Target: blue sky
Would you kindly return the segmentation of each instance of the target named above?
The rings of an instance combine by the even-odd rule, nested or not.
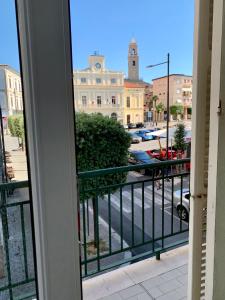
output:
[[[86,68],[88,56],[96,50],[105,55],[107,68],[115,70],[120,70],[127,74],[127,54],[129,41],[134,36],[138,43],[140,60],[140,75],[144,80],[149,81],[155,77],[164,76],[166,72],[166,66],[160,66],[154,69],[145,69],[146,65],[157,63],[165,59],[168,52],[171,54],[171,73],[179,73],[192,74],[193,46],[194,0],[141,0],[137,1],[131,0],[115,0],[111,1],[103,0],[71,0],[72,35],[73,51],[73,60],[74,68]],[[0,53],[0,63],[8,64],[19,70],[17,41],[14,6],[14,0],[0,0],[0,34],[1,38]]]

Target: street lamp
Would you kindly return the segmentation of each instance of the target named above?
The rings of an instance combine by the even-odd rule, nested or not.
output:
[[[166,127],[166,157],[168,161],[168,156],[169,138],[169,85],[170,67],[170,55],[168,52],[167,56],[167,60],[161,63],[156,64],[147,66],[146,68],[152,68],[160,65],[167,64],[167,110]]]

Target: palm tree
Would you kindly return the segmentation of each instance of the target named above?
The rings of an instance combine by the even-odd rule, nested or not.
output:
[[[164,111],[165,107],[163,103],[161,102],[157,105],[156,105],[157,119],[158,122],[159,113],[160,114]]]
[[[153,95],[152,97],[152,101],[154,104],[153,109],[154,113],[153,120],[153,125],[155,120],[156,126],[157,126],[156,110],[156,104],[159,99],[160,98],[156,95]]]

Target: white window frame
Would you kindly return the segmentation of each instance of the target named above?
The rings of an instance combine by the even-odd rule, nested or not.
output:
[[[55,0],[38,1],[34,0],[17,0],[18,25],[20,40],[20,51],[22,63],[22,72],[26,123],[27,127],[27,141],[30,165],[30,173],[32,192],[32,201],[33,205],[38,281],[38,294],[40,300],[81,299],[80,261],[78,233],[78,200],[76,186],[75,143],[73,92],[70,26],[69,1]]]

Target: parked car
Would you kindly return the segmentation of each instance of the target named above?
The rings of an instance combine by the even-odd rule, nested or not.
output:
[[[152,136],[150,131],[145,129],[146,130],[140,130],[135,132],[135,134],[141,137],[142,139],[142,141],[146,141],[153,140],[153,136]]]
[[[147,150],[146,153],[151,156],[150,157],[159,159],[160,160],[166,160],[167,156],[166,149],[164,148],[161,150],[159,149]],[[173,150],[172,151],[169,147],[168,152],[168,158],[169,160],[173,159],[177,157],[177,151]]]
[[[132,150],[129,152],[129,156],[128,160],[129,164],[135,165],[138,164],[150,164],[158,162],[160,162],[159,160],[152,158],[150,158],[148,154],[144,151],[138,150]],[[152,169],[143,169],[139,171],[141,172],[140,173],[144,175],[148,175],[152,176]]]
[[[141,122],[139,122],[136,124],[136,128],[144,128],[145,126],[145,124]]]
[[[153,128],[149,129],[149,131],[153,132],[161,130],[160,128]]]
[[[128,125],[128,129],[135,129],[136,128],[136,124],[132,123],[128,123],[130,124],[126,124]]]
[[[131,143],[140,143],[142,140],[143,139],[134,133],[133,132],[129,132],[129,134],[131,137]]]
[[[182,204],[181,201],[181,190],[178,190],[174,192],[174,206],[176,207],[178,215],[182,220],[187,221],[189,220],[190,204],[190,193],[189,189],[183,189],[182,194]]]
[[[127,125],[123,125],[124,129],[129,129],[128,125],[126,124]]]

